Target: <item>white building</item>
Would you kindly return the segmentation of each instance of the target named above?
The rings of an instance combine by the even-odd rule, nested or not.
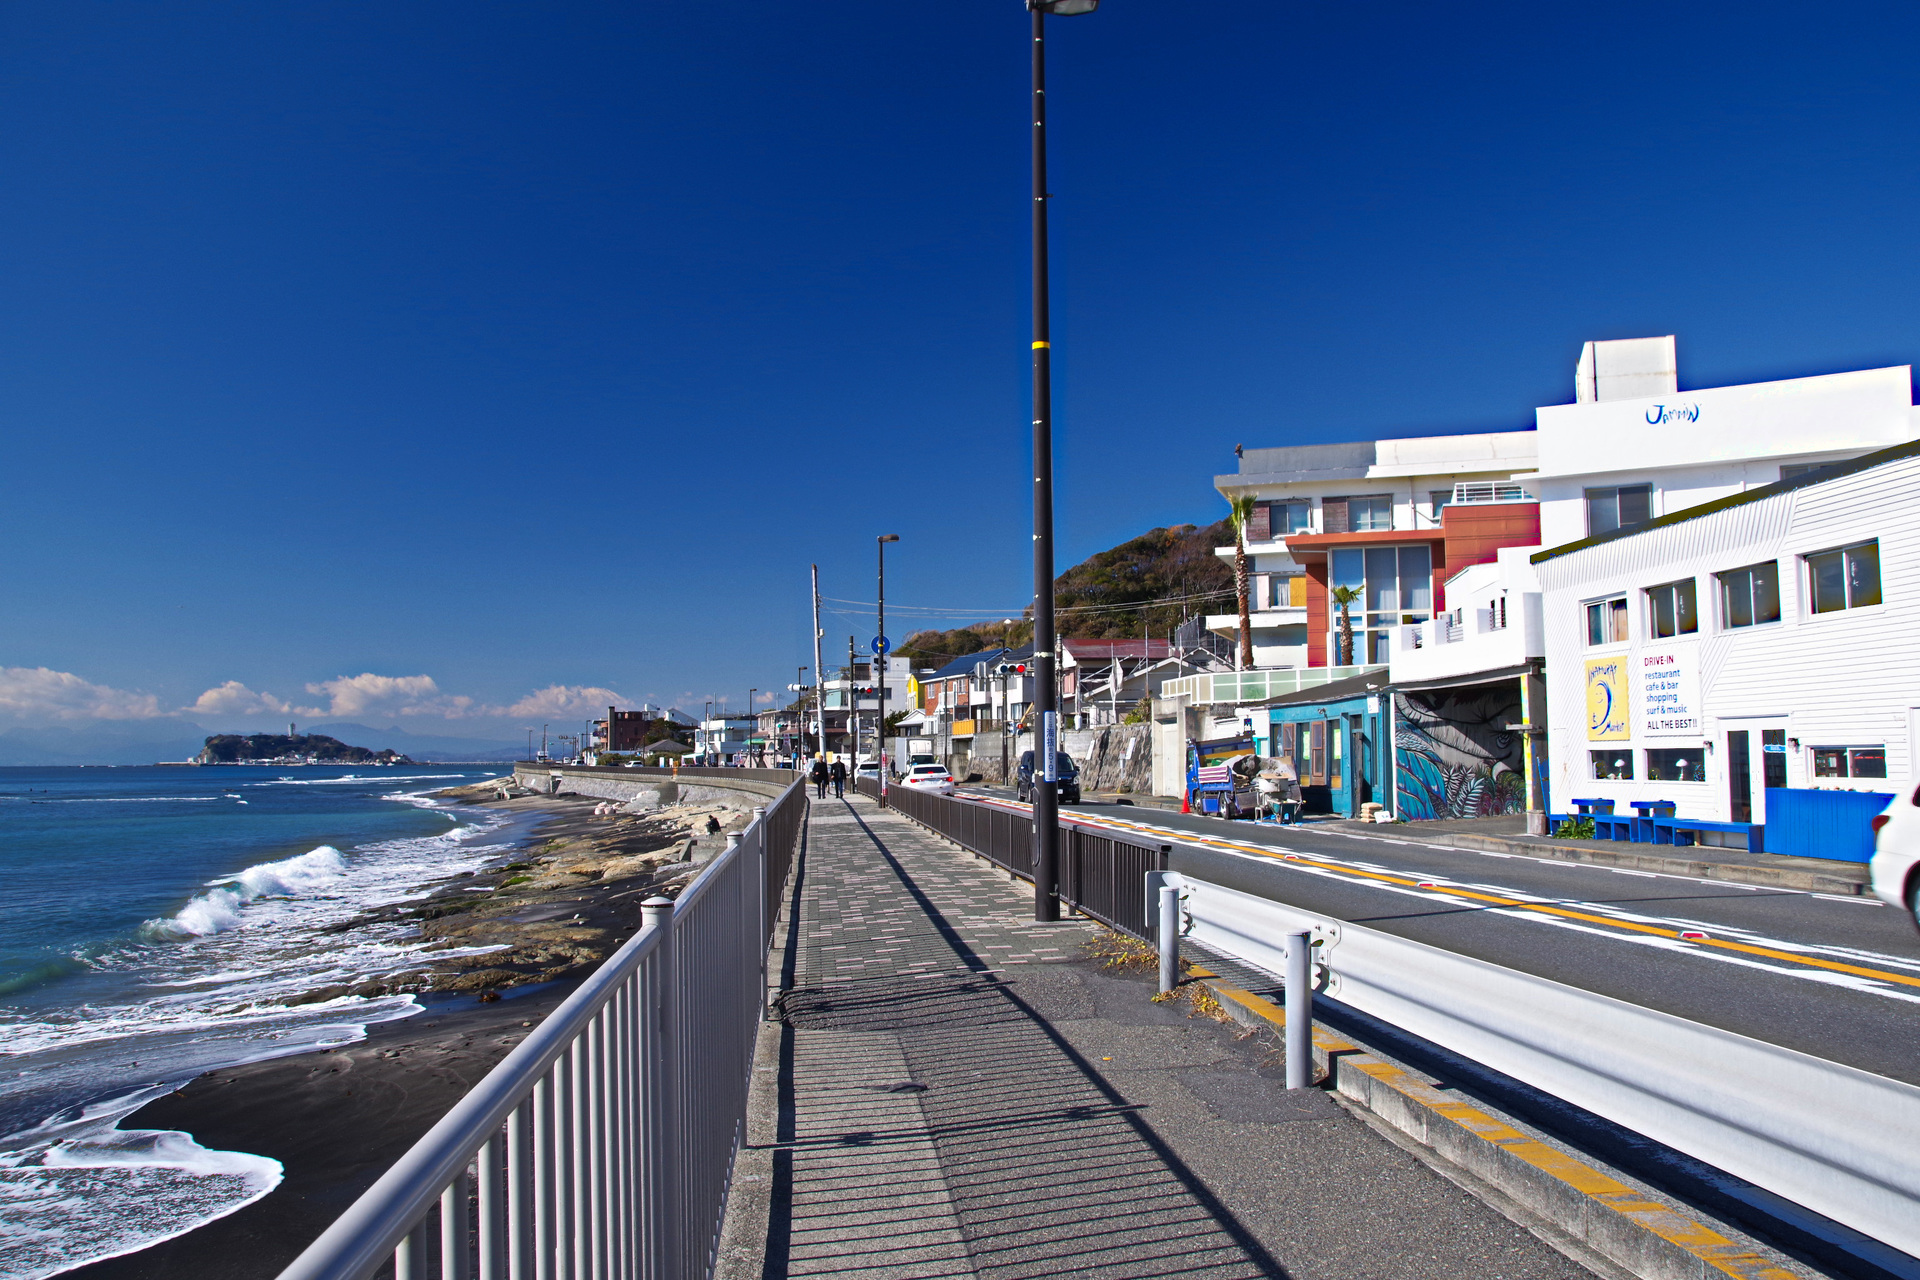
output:
[[[1671,799],[1682,817],[1765,824],[1767,787],[1885,791],[1914,773],[1920,705],[1920,442],[1906,442],[1834,468],[1755,487],[1627,529],[1584,538],[1533,556],[1542,596],[1549,706],[1552,810],[1567,813],[1574,798],[1612,799],[1621,814],[1631,800]],[[1864,424],[1832,421],[1834,438],[1856,441],[1870,430],[1894,430],[1890,403],[1863,409]],[[1882,381],[1876,376],[1840,375],[1846,396]],[[1755,444],[1785,453],[1795,442],[1781,433]],[[1807,379],[1824,385],[1807,393],[1823,401],[1834,380]],[[1717,402],[1701,395],[1703,421]]]

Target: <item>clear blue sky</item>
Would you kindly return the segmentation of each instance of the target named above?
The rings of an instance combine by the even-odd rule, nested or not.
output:
[[[0,716],[167,713],[236,681],[207,724],[284,718],[277,705],[386,717],[411,707],[421,728],[517,736],[533,690],[582,687],[683,704],[790,681],[806,654],[806,565],[819,561],[828,596],[871,599],[874,533],[897,532],[888,590],[895,603],[1017,610],[1028,597],[1027,22],[1017,0],[941,4],[39,3],[0,7],[0,544],[0,666],[64,673],[0,687]],[[1232,447],[1528,426],[1533,405],[1566,401],[1583,339],[1678,333],[1683,386],[1912,362],[1920,219],[1912,5],[1226,5],[1110,0],[1096,16],[1051,22],[1060,566],[1157,524],[1215,519]],[[346,703],[324,682],[366,674],[434,683],[366,684]],[[829,615],[835,645],[857,623]]]

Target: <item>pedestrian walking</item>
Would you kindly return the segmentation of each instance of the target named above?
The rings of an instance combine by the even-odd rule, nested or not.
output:
[[[847,779],[847,771],[842,760],[836,759],[831,766],[830,775],[834,790],[835,798],[844,798],[844,785]]]
[[[829,778],[829,770],[823,758],[816,758],[811,769],[810,776],[815,786],[816,792],[816,798],[824,799]]]

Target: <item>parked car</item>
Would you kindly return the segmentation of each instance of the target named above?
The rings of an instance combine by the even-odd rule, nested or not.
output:
[[[1077,767],[1065,752],[1056,752],[1056,763],[1058,799],[1063,804],[1081,804],[1080,774]],[[1019,801],[1024,803],[1032,801],[1035,753],[1030,750],[1022,753],[1017,770],[1016,790]]]
[[[878,782],[880,778],[880,767],[877,762],[868,761],[857,764],[854,775],[856,779],[865,779]]]
[[[1920,929],[1920,865],[1920,787],[1909,784],[1881,813],[1872,819],[1876,849],[1869,863],[1872,892],[1886,902],[1904,908],[1913,917],[1916,927]]]
[[[910,767],[906,774],[899,779],[899,785],[946,795],[954,795],[955,785],[953,777],[944,766],[937,764],[918,764]]]

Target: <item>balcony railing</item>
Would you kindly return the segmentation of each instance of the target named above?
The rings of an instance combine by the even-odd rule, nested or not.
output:
[[[1526,492],[1523,486],[1508,482],[1460,482],[1455,485],[1450,503],[1454,505],[1475,505],[1501,503],[1525,503],[1539,501],[1536,497]]]
[[[1261,702],[1357,676],[1386,671],[1385,664],[1378,664],[1197,674],[1169,679],[1163,684],[1160,698],[1185,697],[1190,705]]]

